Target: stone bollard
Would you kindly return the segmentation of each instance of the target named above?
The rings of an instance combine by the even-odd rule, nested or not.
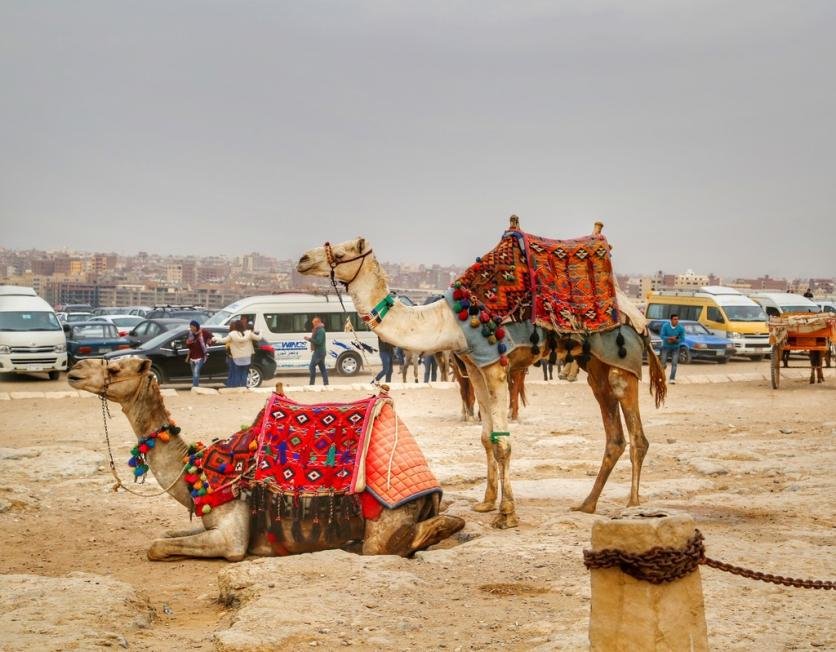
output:
[[[697,651],[708,650],[702,586],[699,568],[682,578],[668,583],[654,584],[633,577],[613,568],[591,568],[591,610],[589,630],[590,650],[595,651],[680,650]],[[612,549],[631,554],[642,554],[655,547],[683,549],[694,534],[695,525],[691,515],[671,510],[631,508],[612,519],[596,521],[592,529],[592,552]]]

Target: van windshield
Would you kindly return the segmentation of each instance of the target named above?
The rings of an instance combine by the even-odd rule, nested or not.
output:
[[[35,331],[61,331],[61,326],[57,318],[53,312],[43,311],[11,311],[7,312],[0,312],[0,331],[12,332]]]
[[[759,306],[723,306],[726,315],[730,321],[743,322],[763,322],[767,320],[764,310]]]
[[[231,312],[224,310],[219,310],[213,315],[205,321],[203,325],[211,326],[212,325],[224,325],[227,320],[232,316]]]

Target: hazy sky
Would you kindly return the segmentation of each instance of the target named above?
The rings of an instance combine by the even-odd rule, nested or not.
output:
[[[197,254],[260,252],[291,259],[314,245],[366,235],[381,259],[463,265],[496,244],[511,212],[520,215],[524,229],[557,239],[584,235],[599,218],[614,248],[614,264],[619,271],[685,270],[723,274],[836,276],[836,1],[813,1],[457,2],[331,2],[135,0],[0,0],[0,246]]]

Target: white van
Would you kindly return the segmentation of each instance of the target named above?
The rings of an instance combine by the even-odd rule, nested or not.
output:
[[[65,334],[52,307],[31,288],[18,286],[2,285],[0,289],[0,374],[31,372],[47,372],[50,379],[57,379],[60,372],[67,370],[67,355]]]
[[[769,317],[776,317],[784,314],[811,313],[817,313],[821,312],[821,308],[813,301],[801,295],[790,293],[780,293],[759,292],[750,294],[750,296],[753,300],[762,306]]]
[[[312,319],[317,315],[323,320],[326,331],[326,367],[346,376],[357,375],[364,365],[377,362],[377,337],[358,316],[350,297],[343,297],[346,314],[335,296],[300,293],[255,296],[236,301],[217,312],[203,325],[225,325],[234,320],[246,317],[255,330],[274,347],[278,374],[282,370],[307,370],[311,359],[310,345],[304,336],[310,335]],[[345,325],[348,318],[355,332],[345,332]]]

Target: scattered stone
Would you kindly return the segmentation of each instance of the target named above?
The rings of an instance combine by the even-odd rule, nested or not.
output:
[[[11,397],[9,393],[5,392],[0,392],[0,400],[11,400]]]
[[[201,395],[214,395],[218,394],[218,390],[212,388],[202,387],[191,387],[191,393]]]
[[[41,399],[45,398],[45,392],[23,391],[19,391],[17,392],[10,392],[10,396],[12,400],[35,399]]]
[[[723,475],[728,474],[728,469],[720,464],[712,460],[700,458],[687,460],[687,463],[696,471],[704,475]]]
[[[780,433],[785,434],[793,434],[794,432],[794,430],[789,428],[780,428],[779,431]]]

